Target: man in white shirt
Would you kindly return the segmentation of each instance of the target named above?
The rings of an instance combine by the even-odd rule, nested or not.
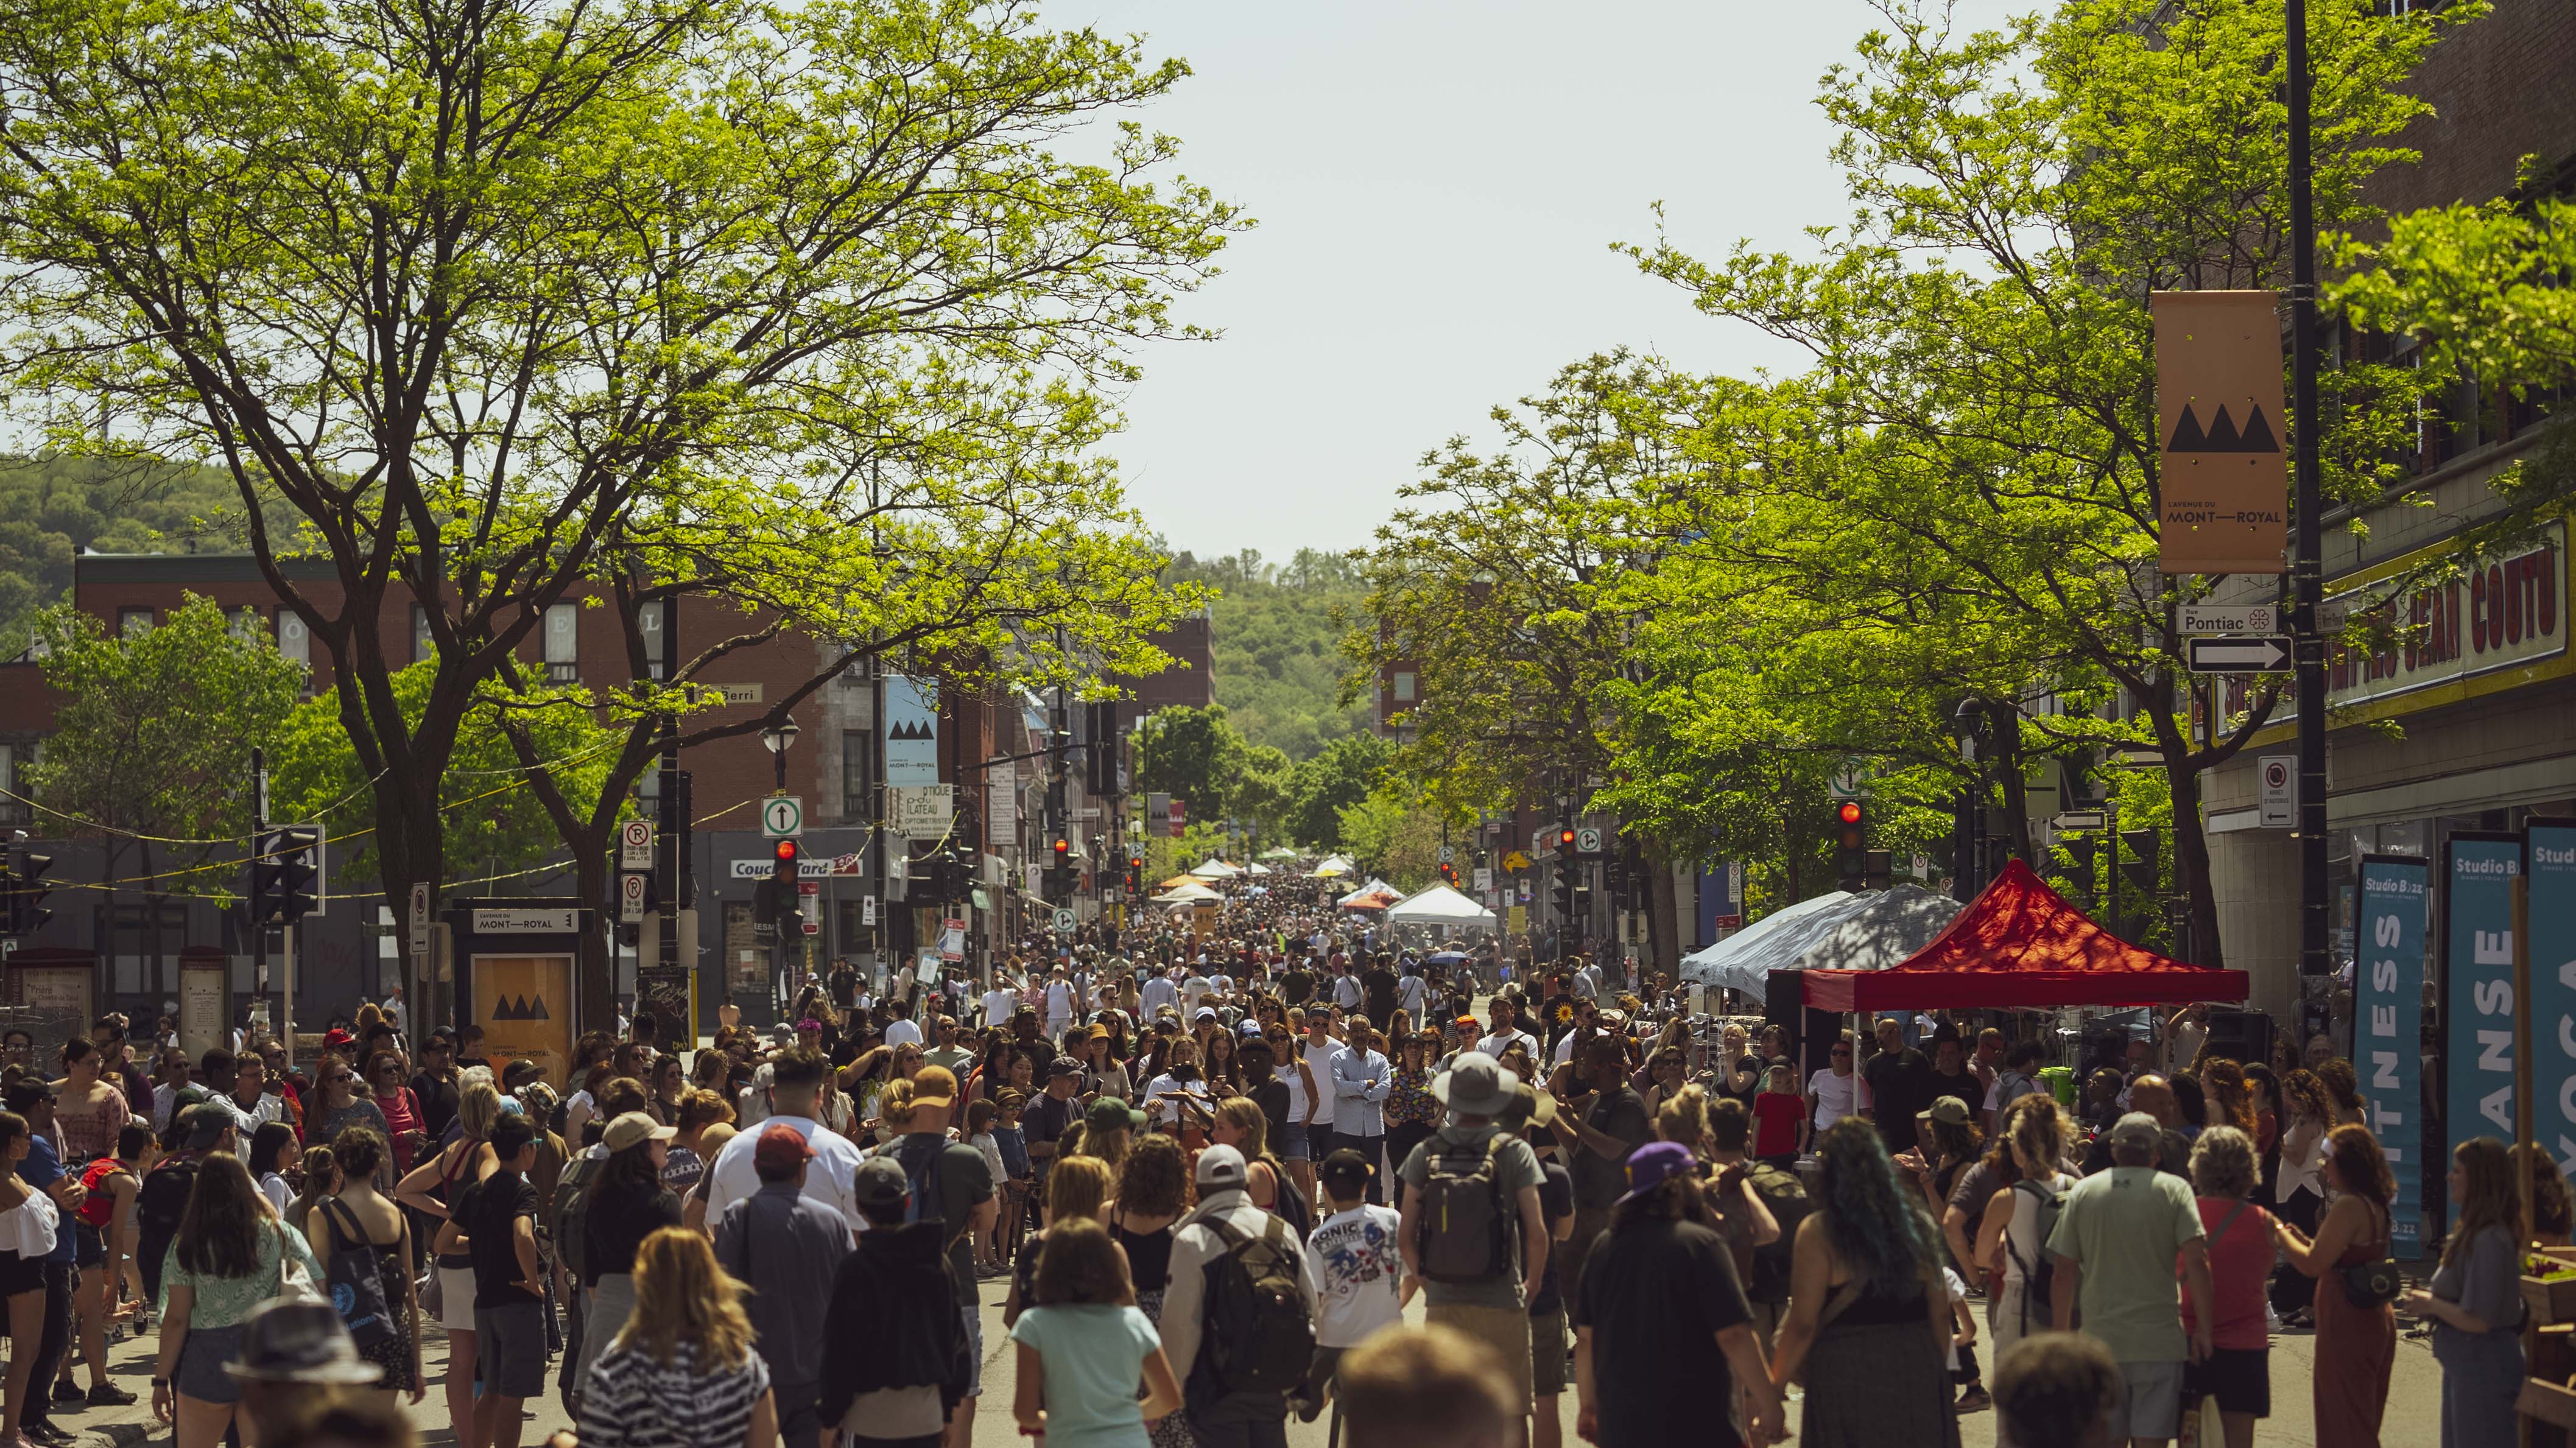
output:
[[[1018,1003],[1018,995],[1014,984],[1008,974],[998,971],[993,976],[992,987],[980,997],[987,1030],[1007,1027]]]
[[[1073,1006],[1077,998],[1063,966],[1059,965],[1052,972],[1044,993],[1047,1036],[1051,1039],[1060,1039],[1072,1023]]]
[[[1178,989],[1178,998],[1181,1011],[1185,1018],[1194,1018],[1196,1010],[1205,998],[1214,989],[1213,984],[1200,965],[1193,965]]]
[[[1310,1233],[1305,1261],[1305,1282],[1314,1304],[1317,1352],[1307,1396],[1292,1397],[1292,1405],[1306,1421],[1311,1421],[1323,1387],[1331,1378],[1343,1353],[1376,1331],[1396,1324],[1400,1317],[1399,1287],[1404,1273],[1398,1242],[1401,1214],[1393,1208],[1364,1202],[1371,1175],[1368,1161],[1360,1152],[1344,1149],[1329,1154],[1319,1173],[1333,1212]]]
[[[769,1112],[762,1124],[788,1126],[796,1131],[815,1154],[807,1169],[801,1195],[839,1212],[855,1232],[868,1229],[852,1190],[854,1174],[863,1154],[849,1139],[822,1127],[814,1115],[820,1087],[829,1066],[816,1050],[799,1046],[780,1053],[764,1068],[771,1073]],[[754,1161],[759,1131],[744,1130],[727,1143],[708,1168],[707,1218],[719,1221],[730,1202],[756,1194],[761,1188]]]
[[[1278,1074],[1288,1085],[1291,1099],[1288,1115],[1288,1148],[1285,1158],[1308,1201],[1312,1201],[1317,1163],[1329,1148],[1335,1116],[1336,1096],[1335,1058],[1346,1048],[1331,1036],[1332,1008],[1322,1004],[1309,1004],[1303,1013],[1304,1036],[1294,1041],[1291,1056]],[[1301,1063],[1306,1068],[1302,1076],[1295,1067]]]
[[[1524,1046],[1533,1061],[1541,1059],[1541,1048],[1535,1038],[1517,1027],[1515,1006],[1509,997],[1495,997],[1491,1003],[1492,1032],[1479,1040],[1476,1049],[1499,1059],[1503,1051],[1516,1042]]]
[[[1427,985],[1419,962],[1408,956],[1402,963],[1402,972],[1398,984],[1399,1006],[1418,1027],[1424,1023],[1427,998]]]
[[[890,1005],[895,1018],[886,1025],[882,1042],[889,1046],[904,1044],[921,1044],[924,1039],[920,1028],[911,1018],[911,1007],[908,1002],[898,999]]]
[[[1581,968],[1574,972],[1571,984],[1571,994],[1580,999],[1598,999],[1600,995],[1601,973],[1599,966],[1595,963],[1587,961]]]
[[[1357,974],[1346,960],[1336,958],[1334,963],[1333,996],[1334,1003],[1342,1007],[1346,1014],[1357,1013],[1361,1008],[1364,997],[1364,991]]]

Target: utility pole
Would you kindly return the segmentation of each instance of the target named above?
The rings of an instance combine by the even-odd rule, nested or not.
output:
[[[695,962],[694,942],[680,940],[681,900],[686,874],[687,818],[680,778],[679,726],[676,712],[664,712],[661,722],[661,755],[659,764],[657,837],[662,857],[663,885],[660,902],[659,943],[655,965],[673,972],[663,978],[680,982],[680,1009],[687,1015]],[[677,628],[679,591],[675,586],[660,602],[662,681],[666,688],[674,686],[681,663]],[[649,1008],[640,965],[635,1013],[640,1016]],[[694,1044],[697,1021],[689,1019],[678,1039]]]
[[[2292,283],[2294,593],[2292,617],[2298,741],[2298,837],[2301,860],[2301,977],[2329,976],[2326,719],[2324,641],[2319,631],[2322,583],[2319,457],[2318,353],[2311,143],[2311,83],[2305,0],[2285,0]]]
[[[263,748],[255,747],[251,750],[251,763],[254,811],[247,907],[254,958],[254,994],[264,1010],[270,983],[266,902],[264,898],[262,859],[267,826],[269,784]],[[283,1011],[270,1028],[283,1040],[292,1041]]]

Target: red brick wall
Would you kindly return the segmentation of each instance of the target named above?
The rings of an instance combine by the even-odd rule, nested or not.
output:
[[[2419,164],[2387,168],[2369,186],[2371,200],[2395,212],[2494,198],[2514,189],[2521,157],[2534,153],[2556,168],[2576,167],[2576,6],[2565,0],[2496,0],[2491,14],[2452,33],[2432,52],[2418,72],[2413,90],[2435,108],[2410,127],[2404,143],[2424,154]]]

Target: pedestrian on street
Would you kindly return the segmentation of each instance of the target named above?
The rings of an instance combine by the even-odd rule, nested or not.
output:
[[[1108,1233],[1086,1218],[1071,1218],[1050,1228],[1050,1240],[1037,1276],[1037,1300],[1011,1327],[1018,1369],[1013,1414],[1023,1433],[1079,1448],[1147,1448],[1149,1426],[1177,1412],[1183,1398],[1178,1379],[1153,1326],[1133,1303],[1125,1259]],[[1136,1385],[1141,1378],[1146,1390],[1140,1403]]]
[[[298,1423],[345,1395],[380,1396],[370,1391],[381,1381],[382,1367],[363,1359],[338,1311],[325,1301],[279,1297],[259,1305],[242,1324],[238,1357],[224,1366],[241,1387],[236,1419],[242,1441],[266,1448]]]
[[[1629,1084],[1623,1046],[1614,1038],[1596,1037],[1586,1045],[1576,1065],[1590,1089],[1564,1098],[1559,1117],[1575,1137],[1569,1168],[1574,1184],[1575,1214],[1559,1277],[1565,1291],[1579,1299],[1582,1269],[1592,1245],[1607,1228],[1613,1209],[1628,1190],[1624,1165],[1633,1152],[1653,1137],[1653,1125],[1643,1097]]]
[[[28,1121],[30,1146],[13,1168],[19,1181],[48,1195],[56,1210],[56,1234],[43,1266],[43,1333],[34,1361],[36,1391],[31,1392],[21,1416],[21,1433],[41,1444],[70,1439],[51,1423],[52,1385],[70,1350],[73,1334],[73,1278],[77,1269],[76,1212],[84,1197],[77,1179],[67,1172],[54,1142],[56,1100],[53,1088],[40,1078],[27,1077],[10,1084],[4,1096],[6,1109]],[[96,1088],[114,1100],[114,1110],[122,1111],[122,1098],[101,1082]]]
[[[1299,1385],[1311,1363],[1313,1306],[1305,1283],[1304,1247],[1282,1218],[1255,1205],[1246,1191],[1247,1165],[1240,1150],[1212,1145],[1201,1152],[1194,1173],[1200,1201],[1176,1228],[1160,1331],[1172,1378],[1180,1386],[1191,1432],[1200,1448],[1284,1448],[1288,1393]],[[1046,1297],[1042,1263],[1040,1300]]]
[[[9,1351],[5,1393],[5,1427],[0,1427],[0,1448],[16,1448],[28,1440],[20,1436],[44,1329],[44,1259],[52,1252],[61,1211],[48,1194],[23,1182],[15,1170],[33,1148],[33,1133],[25,1119],[14,1113],[0,1113],[0,1299],[6,1302]]]
[[[968,1448],[979,1387],[983,1345],[972,1242],[991,1231],[999,1217],[998,1189],[980,1152],[964,1142],[949,1140],[948,1129],[957,1092],[953,1076],[942,1068],[924,1065],[909,1079],[891,1083],[880,1107],[888,1128],[901,1134],[887,1149],[906,1173],[916,1216],[940,1219],[974,1360],[964,1401],[951,1416],[946,1437],[951,1448]]]
[[[1282,1152],[1295,1178],[1301,1201],[1311,1207],[1315,1199],[1315,1163],[1331,1149],[1337,1111],[1335,1059],[1345,1047],[1332,1038],[1333,1008],[1319,1002],[1308,1007],[1301,1023],[1304,1033],[1293,1043],[1290,1065],[1285,1069],[1291,1095],[1289,1133]]]
[[[317,1279],[320,1271],[301,1235],[286,1229],[258,1193],[242,1163],[227,1154],[207,1157],[196,1173],[186,1218],[163,1267],[160,1342],[151,1384],[154,1417],[175,1427],[176,1448],[214,1448],[232,1425],[242,1392],[224,1365],[238,1358],[244,1320],[278,1290],[282,1261],[291,1260]],[[40,1443],[71,1442],[69,1435],[42,1436],[22,1420],[20,1432]]]
[[[1783,1436],[1780,1406],[1734,1266],[1698,1183],[1695,1157],[1683,1143],[1665,1141],[1640,1146],[1625,1165],[1632,1187],[1618,1202],[1611,1227],[1588,1263],[1574,1312],[1578,1434],[1603,1448],[1640,1448],[1670,1442],[1674,1423],[1700,1423],[1699,1440],[1724,1448],[1768,1444]],[[1726,1412],[1711,1412],[1711,1404],[1733,1405],[1735,1383],[1749,1389],[1750,1413],[1741,1438]]]
[[[1854,1044],[1846,1031],[1829,1048],[1828,1067],[1817,1071],[1811,1076],[1806,1093],[1806,1103],[1811,1122],[1811,1141],[1845,1117],[1854,1115],[1867,1102],[1861,1093],[1866,1087],[1854,1069]]]
[[[1520,1079],[1481,1052],[1465,1052],[1433,1085],[1450,1118],[1416,1150],[1399,1171],[1403,1189],[1400,1243],[1408,1280],[1424,1291],[1428,1320],[1486,1342],[1513,1381],[1518,1409],[1525,1417],[1531,1408],[1530,1321],[1524,1285],[1539,1282],[1551,1250],[1540,1194],[1543,1175],[1527,1142],[1503,1136],[1499,1120],[1516,1102]]]
[[[753,1331],[733,1281],[717,1267],[711,1247],[703,1234],[672,1226],[651,1233],[636,1253],[634,1273],[635,1310],[591,1367],[577,1422],[581,1448],[774,1448],[780,1439],[768,1365],[751,1345]]]
[[[831,1279],[831,1294],[815,1356],[822,1369],[816,1415],[838,1432],[846,1448],[934,1448],[973,1375],[967,1330],[938,1221],[907,1221],[909,1183],[894,1160],[879,1155],[862,1162],[854,1178],[853,1191],[869,1225]],[[889,1303],[906,1304],[901,1313],[886,1310]]]
[[[1875,1037],[1877,1047],[1862,1073],[1869,1092],[1859,1114],[1877,1125],[1883,1145],[1891,1157],[1912,1151],[1916,1147],[1917,1113],[1929,1107],[1933,1096],[1933,1067],[1927,1056],[1918,1048],[1905,1043],[1902,1023],[1891,1015],[1877,1021]]]
[[[1973,1259],[1992,1281],[1999,1271],[2002,1285],[1989,1316],[1997,1357],[2021,1337],[2049,1329],[2056,1323],[2054,1298],[2044,1288],[2052,1282],[2054,1269],[2046,1255],[2048,1239],[2075,1179],[2061,1169],[2066,1146],[2066,1121],[2053,1097],[2035,1094],[2019,1098],[2001,1116],[2013,1165],[2008,1184],[1998,1188],[1978,1207],[1980,1224]]]
[[[661,1182],[667,1148],[677,1129],[658,1125],[645,1110],[635,1109],[612,1118],[601,1137],[607,1157],[588,1191],[583,1213],[582,1287],[587,1291],[581,1353],[571,1385],[576,1396],[584,1391],[588,1370],[622,1328],[635,1303],[634,1262],[642,1241],[657,1230],[683,1223],[678,1197]]]
[[[1383,1117],[1383,1105],[1392,1089],[1391,1067],[1367,1016],[1358,1016],[1348,1021],[1345,1048],[1334,1059],[1335,1127],[1333,1135],[1336,1150],[1352,1151],[1370,1164],[1371,1173],[1365,1190],[1368,1203],[1385,1205],[1382,1159],[1387,1130]]]
[[[2186,1412],[2192,1399],[2209,1396],[2218,1402],[2228,1448],[2251,1448],[2258,1420],[2268,1415],[2270,1403],[2266,1285],[2274,1255],[2270,1215],[2250,1200],[2259,1185],[2253,1138],[2236,1127],[2220,1126],[2207,1129],[2194,1144],[2191,1161],[2198,1210],[2208,1234],[2207,1254],[2215,1301],[2210,1353],[2186,1370]],[[2185,1301],[2183,1325],[2188,1334],[2196,1324],[2196,1304]]]
[[[2077,1332],[2041,1332],[1999,1355],[1993,1390],[1998,1417],[1998,1441],[2019,1448],[2121,1448],[2108,1426],[2121,1390],[2121,1379],[2108,1350],[2098,1340]]]
[[[2527,1240],[2512,1160],[2504,1143],[2481,1136],[2457,1145],[2448,1176],[2449,1195],[2458,1212],[2430,1287],[2408,1293],[2403,1306],[2409,1313],[2433,1320],[2432,1350],[2443,1371],[2441,1448],[2470,1448],[2511,1443],[2518,1431],[2517,1403],[2527,1370],[2520,1330],[2526,1309],[2521,1294],[2522,1244]]]
[[[1308,1240],[1304,1267],[1306,1286],[1315,1311],[1316,1350],[1306,1381],[1293,1402],[1302,1421],[1312,1422],[1333,1395],[1333,1383],[1342,1355],[1375,1333],[1400,1321],[1402,1258],[1397,1243],[1401,1214],[1365,1199],[1373,1174],[1369,1161],[1353,1150],[1331,1152],[1318,1173],[1332,1210]]]
[[[1168,1288],[1176,1224],[1188,1208],[1190,1175],[1178,1140],[1158,1133],[1136,1141],[1121,1164],[1108,1217],[1111,1236],[1125,1255],[1136,1308],[1158,1329]],[[1154,1448],[1192,1448],[1187,1423],[1173,1413],[1152,1426],[1148,1433]]]
[[[2396,1336],[2390,1302],[2355,1303],[2341,1281],[2323,1281],[2328,1274],[2388,1258],[2394,1179],[2379,1145],[2365,1126],[2345,1125],[2328,1132],[2322,1179],[2332,1199],[2313,1237],[2276,1218],[2274,1236],[2287,1262],[2305,1277],[2320,1280],[2314,1300],[2314,1386],[2316,1442],[2344,1448],[2377,1448],[2393,1370]]]
[[[2054,1321],[2081,1323],[2081,1330],[2105,1343],[2119,1365],[2123,1387],[2110,1427],[2115,1438],[2162,1440],[2178,1436],[2184,1369],[2210,1356],[2215,1312],[2205,1227],[2190,1186],[2161,1169],[2165,1127],[2146,1111],[2131,1111],[2116,1122],[2110,1137],[2111,1169],[2083,1178],[2067,1193],[2046,1248],[2056,1263],[2051,1290]],[[2174,1263],[2179,1255],[2195,1325],[2187,1335],[2176,1311]]]
[[[1771,1371],[1775,1391],[1797,1381],[1806,1387],[1798,1440],[1811,1448],[1871,1448],[1900,1442],[1914,1448],[1955,1448],[1960,1439],[1949,1386],[1948,1351],[1952,1338],[1949,1294],[1939,1271],[1937,1235],[1918,1198],[1904,1190],[1872,1124],[1847,1118],[1816,1138],[1820,1167],[1813,1211],[1800,1223],[1793,1250],[1791,1306],[1779,1329]]]
[[[496,1163],[491,1174],[461,1190],[436,1245],[441,1253],[467,1252],[474,1281],[472,1308],[482,1379],[473,1407],[473,1434],[463,1448],[518,1448],[522,1402],[543,1395],[548,1354],[542,1264],[535,1231],[540,1202],[525,1176],[535,1161],[535,1128],[523,1116],[510,1112],[495,1124],[488,1139]]]
[[[412,1404],[423,1401],[426,1383],[421,1363],[421,1334],[409,1220],[396,1204],[376,1190],[375,1177],[391,1145],[364,1128],[347,1131],[330,1147],[339,1180],[336,1194],[317,1201],[303,1228],[326,1281],[339,1253],[362,1254],[388,1309],[384,1335],[365,1348],[351,1347],[382,1371],[376,1385],[389,1406],[397,1393],[407,1393]]]
[[[769,1366],[780,1439],[786,1448],[815,1448],[826,1420],[819,1413],[824,1326],[840,1264],[856,1246],[851,1228],[838,1212],[803,1194],[805,1176],[816,1153],[792,1127],[772,1123],[757,1134],[754,1161],[762,1189],[729,1205],[712,1232],[716,1259],[748,1293],[754,1346]]]
[[[818,1115],[823,1085],[832,1068],[817,1050],[795,1045],[775,1054],[768,1064],[771,1075],[766,1112],[759,1124],[783,1124],[794,1130],[817,1153],[805,1177],[804,1194],[839,1212],[855,1231],[862,1219],[849,1195],[849,1183],[862,1152],[850,1137],[825,1129]],[[755,1162],[759,1133],[746,1127],[715,1154],[706,1171],[707,1220],[718,1220],[732,1202],[761,1190]]]

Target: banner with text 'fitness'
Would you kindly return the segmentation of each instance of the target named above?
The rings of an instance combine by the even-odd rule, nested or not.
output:
[[[2430,867],[2420,856],[2364,855],[2360,872],[2360,942],[2354,1004],[2355,1038],[2354,1063],[2369,1124],[2381,1143],[2398,1186],[2392,1209],[2392,1255],[2408,1260],[2422,1256],[2423,1126],[2421,1115],[2421,1027]]]
[[[2509,1142],[2515,1138],[2512,886],[2521,869],[2522,841],[2518,835],[2462,832],[2449,838],[2444,856],[2445,986],[2448,1144],[2488,1135]]]
[[[2528,919],[2536,1137],[2553,1155],[2562,1173],[2576,1172],[2576,820],[2535,818],[2527,823]]]

